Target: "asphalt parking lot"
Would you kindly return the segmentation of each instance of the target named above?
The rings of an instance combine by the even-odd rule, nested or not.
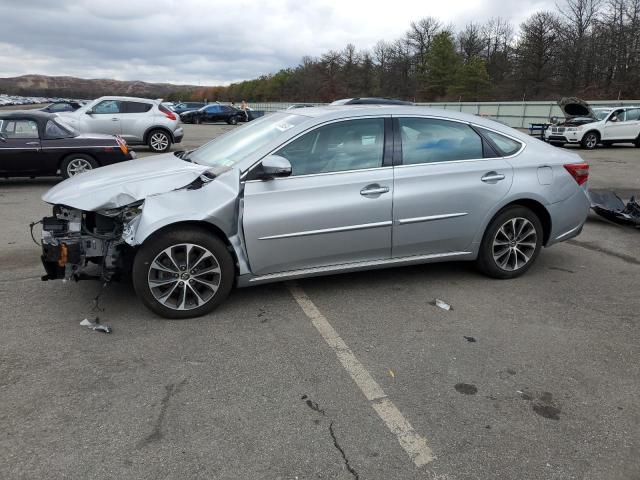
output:
[[[218,310],[207,317],[184,321],[165,321],[145,310],[127,282],[109,286],[100,300],[102,321],[114,327],[111,336],[79,327],[79,321],[92,314],[92,300],[101,288],[96,282],[42,282],[38,248],[30,238],[28,224],[51,212],[39,197],[59,180],[51,179],[0,179],[0,205],[3,211],[0,241],[0,479],[206,478],[211,479],[636,479],[640,478],[640,325],[640,231],[613,225],[591,215],[582,236],[544,251],[528,274],[511,282],[484,278],[467,263],[448,263],[333,276],[236,290]],[[627,198],[640,188],[640,150],[627,145],[588,152],[575,150],[591,163],[591,188],[615,190]],[[194,148],[233,126],[186,125],[183,148]],[[454,307],[448,312],[430,304],[438,297]],[[139,156],[151,154],[140,147]]]

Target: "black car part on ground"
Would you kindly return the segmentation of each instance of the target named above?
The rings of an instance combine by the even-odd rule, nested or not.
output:
[[[634,226],[640,229],[640,204],[636,201],[634,195],[626,204],[618,195],[612,191],[602,192],[604,193],[590,191],[589,195],[593,211],[604,218],[615,223]]]

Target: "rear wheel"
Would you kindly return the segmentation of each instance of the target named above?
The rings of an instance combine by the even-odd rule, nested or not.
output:
[[[152,151],[159,153],[166,152],[171,146],[172,141],[170,135],[166,131],[162,130],[152,130],[148,135],[148,145]]]
[[[527,271],[535,260],[542,246],[543,232],[542,225],[538,217],[530,209],[520,206],[510,206],[498,213],[490,223],[485,232],[480,248],[477,263],[480,270],[487,275],[495,278],[506,279],[518,277]]]
[[[584,135],[584,136],[581,142],[582,147],[590,150],[595,149],[597,145],[599,140],[599,136],[597,132],[589,132]]]
[[[99,167],[99,166],[96,160],[89,156],[84,154],[72,154],[64,159],[60,167],[61,174],[65,179]]]
[[[640,148],[640,134],[636,139],[634,143],[636,148]]]
[[[137,254],[134,262],[132,275],[135,291],[147,308],[165,318],[178,319],[197,317],[211,312],[227,297],[233,285],[235,272],[233,260],[226,246],[220,239],[208,232],[199,228],[187,227],[167,231],[145,242]]]

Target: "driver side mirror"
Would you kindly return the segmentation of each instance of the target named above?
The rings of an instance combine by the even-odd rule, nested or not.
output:
[[[292,169],[290,162],[284,157],[276,155],[270,155],[263,159],[261,166],[260,179],[266,180],[278,177],[286,177],[291,175]]]
[[[90,115],[92,115],[94,113],[92,109],[90,109],[86,111],[85,114]]]

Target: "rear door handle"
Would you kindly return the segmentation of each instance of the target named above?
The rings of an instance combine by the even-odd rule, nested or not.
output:
[[[389,187],[383,186],[381,186],[377,184],[372,184],[374,185],[369,185],[360,190],[360,194],[364,196],[374,195],[378,195],[383,194],[389,192]]]
[[[112,118],[111,121],[117,121],[120,119],[116,118]]]
[[[480,180],[486,183],[495,183],[504,179],[505,179],[505,175],[504,174],[500,174],[494,171],[485,174]]]
[[[40,142],[35,142],[36,141],[32,142],[26,142],[26,145],[39,145]]]

